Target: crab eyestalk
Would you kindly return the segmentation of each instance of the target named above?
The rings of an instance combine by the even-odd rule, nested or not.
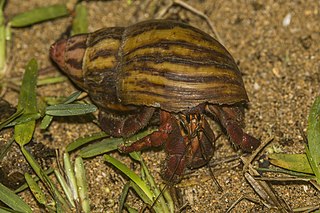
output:
[[[84,83],[83,70],[83,60],[86,49],[87,48],[86,43],[87,39],[87,35],[78,35],[67,39],[63,39],[59,40],[53,44],[50,48],[50,56],[53,60],[60,68],[64,72],[68,75],[73,82],[83,89],[85,89]]]

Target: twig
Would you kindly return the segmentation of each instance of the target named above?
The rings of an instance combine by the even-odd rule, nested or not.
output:
[[[255,203],[259,205],[262,205],[262,203],[258,200],[251,198],[247,196],[244,195],[242,196],[235,201],[227,210],[226,213],[232,212],[230,211],[239,203],[243,200],[248,200],[253,203]]]
[[[249,170],[249,165],[251,165],[252,161],[255,159],[258,154],[259,153],[264,149],[266,145],[270,143],[270,142],[275,138],[271,137],[269,138],[263,142],[262,143],[249,157],[241,157],[242,160],[244,164],[243,169],[243,171],[244,173]]]
[[[219,42],[223,45],[224,45],[224,41],[222,39],[219,35],[218,32],[213,24],[207,15],[206,15],[202,12],[196,9],[184,2],[180,0],[174,0],[173,3],[185,8],[186,9],[190,11],[204,19],[207,23],[216,37]]]
[[[155,16],[155,18],[162,18],[168,11],[173,5],[177,5],[188,10],[193,13],[205,20],[213,33],[218,41],[223,45],[224,45],[224,43],[223,39],[219,36],[218,32],[213,24],[207,15],[206,15],[201,11],[200,11],[186,3],[180,0],[172,0],[170,3],[159,12]]]
[[[250,184],[258,195],[262,198],[264,205],[269,208],[273,207],[278,209],[280,213],[281,212],[292,212],[292,211],[285,201],[280,197],[278,195],[271,187],[267,182],[259,180],[257,180],[252,176],[258,176],[259,174],[253,167],[250,163],[249,166],[248,172],[245,173],[245,177]]]
[[[255,180],[268,181],[304,181],[309,182],[310,180],[310,178],[303,178],[299,177],[301,178],[295,177],[255,177],[254,176]]]

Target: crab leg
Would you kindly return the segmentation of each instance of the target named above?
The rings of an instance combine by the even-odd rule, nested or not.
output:
[[[157,147],[162,145],[167,139],[172,130],[172,117],[169,112],[161,111],[160,116],[160,123],[161,123],[158,130],[135,142],[129,146],[125,146],[125,145],[119,147],[119,150],[124,153],[129,153],[135,151],[139,151],[146,148],[151,147]]]
[[[255,149],[260,145],[260,141],[252,136],[244,132],[242,128],[241,129],[241,124],[243,120],[243,117],[241,112],[239,108],[232,106],[234,107],[222,106],[212,105],[208,105],[207,110],[217,118],[225,129],[230,137],[231,140],[235,145],[240,146],[241,149],[247,152],[251,152]]]

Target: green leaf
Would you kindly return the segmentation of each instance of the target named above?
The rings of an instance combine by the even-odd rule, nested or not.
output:
[[[38,71],[37,61],[35,59],[31,59],[26,67],[25,72],[20,90],[19,100],[17,110],[23,109],[25,114],[33,114],[37,113],[36,87],[36,83],[37,79]],[[14,136],[17,143],[22,146],[28,143],[32,138],[35,127],[35,119],[30,121],[22,124],[15,125],[15,131]]]
[[[37,108],[36,89],[37,85],[38,67],[37,61],[35,59],[31,59],[27,65],[25,69],[25,73],[24,73],[21,86],[20,91],[18,106],[18,110],[24,109],[24,113],[37,113]]]
[[[79,155],[84,158],[92,157],[95,156],[99,155],[112,151],[116,150],[120,145],[124,143],[124,139],[122,138],[106,138],[106,139],[88,146],[80,150]],[[126,144],[130,144],[148,135],[157,130],[156,128],[149,128],[149,129],[134,135],[130,137],[125,139]]]
[[[66,150],[68,152],[72,151],[86,144],[96,140],[104,138],[108,136],[105,132],[97,132],[99,133],[95,133],[89,136],[84,137],[76,139],[76,140],[71,143],[67,145]]]
[[[68,97],[64,97],[60,96],[62,97],[45,97],[43,98],[47,105],[57,105],[63,103],[66,99]]]
[[[146,182],[142,180],[139,176],[132,171],[125,165],[116,159],[108,155],[104,155],[105,160],[110,163],[117,168],[126,175],[135,183],[139,186],[139,187],[144,193],[148,198],[148,199],[152,201],[154,196],[150,189],[146,183]]]
[[[17,211],[23,212],[32,213],[32,209],[17,195],[1,183],[0,184],[0,200],[11,208]]]
[[[305,173],[313,174],[313,172],[311,168],[307,157],[306,154],[287,154],[276,153],[272,154],[269,154],[268,157],[270,162],[275,165],[289,170],[298,172]]]
[[[124,186],[121,194],[119,200],[119,213],[123,212],[123,209],[125,202],[127,196],[130,188],[130,185],[131,181],[129,182],[127,182]]]
[[[0,78],[1,80],[4,76],[6,69],[5,70],[6,64],[6,29],[4,16],[3,12],[5,3],[5,0],[0,0]]]
[[[71,35],[75,35],[85,33],[87,33],[88,29],[87,11],[85,5],[81,3],[80,3],[76,5],[75,12],[75,16],[73,20]]]
[[[80,198],[80,202],[82,207],[82,211],[86,213],[89,213],[90,211],[90,205],[88,193],[88,183],[87,185],[85,170],[82,158],[81,157],[77,157],[75,160],[75,172],[77,183],[78,189],[78,193]]]
[[[0,162],[1,162],[6,154],[10,148],[14,141],[14,138],[10,138],[6,144],[4,146],[3,144],[0,150]]]
[[[3,23],[1,23],[2,21],[0,20],[0,79],[2,79],[4,77],[6,69],[5,70],[6,64],[6,42],[5,38],[6,36],[6,29]],[[0,19],[2,19],[3,19],[2,14],[0,14]]]
[[[67,80],[67,77],[63,76],[57,76],[55,77],[49,77],[43,78],[38,80],[37,85],[38,86],[46,85],[51,84],[59,83],[63,82]]]
[[[35,59],[31,59],[27,65],[25,69],[25,73],[23,77],[22,84],[20,90],[19,100],[18,105],[18,110],[24,109],[24,113],[35,113],[37,112],[36,99],[36,86],[38,71],[38,67],[37,62]]]
[[[14,120],[5,126],[6,127],[15,126],[19,124],[22,124],[29,123],[29,121],[34,121],[40,118],[42,116],[38,113],[27,113],[29,114],[24,114]]]
[[[86,114],[91,113],[97,110],[97,108],[95,105],[89,104],[57,104],[59,105],[48,106],[46,109],[46,113],[47,115],[58,116],[72,116]]]
[[[1,25],[4,24],[3,9],[4,11],[5,0],[0,0],[0,23]]]
[[[136,152],[132,152],[131,154],[130,152],[130,156],[139,161],[143,170],[143,172],[145,175],[147,181],[154,195],[156,195],[157,198],[159,202],[156,202],[154,205],[155,208],[160,210],[160,212],[168,213],[170,212],[174,212],[172,200],[171,196],[168,200],[170,202],[168,206],[164,198],[164,197],[161,193],[161,191],[157,186],[152,175],[150,173],[142,158],[140,153]],[[169,208],[173,208],[171,209],[169,211]]]
[[[63,190],[69,202],[73,208],[75,208],[75,204],[74,202],[72,193],[70,188],[63,176],[61,175],[59,171],[55,169],[54,172],[55,175]]]
[[[16,192],[16,194],[21,192],[28,188],[28,187],[27,183],[24,183],[24,184],[19,187],[19,188],[14,191],[15,194]],[[52,170],[54,169],[50,168],[44,172],[46,173],[44,174],[48,175],[52,173],[54,171]],[[37,175],[34,179],[36,182],[39,181],[39,177]]]
[[[64,168],[67,180],[69,184],[72,194],[74,200],[77,201],[78,201],[79,197],[78,194],[78,189],[75,176],[74,170],[72,166],[72,164],[70,160],[70,157],[68,153],[64,153],[63,156]]]
[[[308,149],[306,149],[306,151],[310,164],[315,175],[316,175],[317,183],[320,184],[320,96],[318,97],[317,97],[312,106],[309,114],[308,121],[307,138],[308,136]]]
[[[3,128],[18,117],[22,115],[23,114],[23,110],[17,110],[15,113],[8,118],[2,122],[0,124],[0,130]]]
[[[35,180],[27,173],[25,173],[25,178],[28,185],[32,193],[36,199],[39,203],[45,205],[47,204],[47,200],[44,194],[39,186]]]
[[[27,161],[30,165],[36,174],[45,185],[53,197],[55,201],[57,206],[60,205],[63,210],[66,211],[69,209],[68,205],[65,200],[62,196],[59,191],[55,186],[47,175],[42,169],[38,163],[35,159],[29,152],[30,151],[26,150],[24,146],[22,146],[20,147],[23,154]]]
[[[79,155],[80,156],[84,158],[92,157],[95,156],[99,155],[112,151],[117,150],[118,146],[123,143],[123,139],[121,138],[108,138],[93,144],[91,144],[88,146],[80,150]]]
[[[69,104],[75,101],[80,96],[82,92],[81,91],[77,91],[73,93],[69,96],[63,101],[63,104]]]
[[[131,188],[137,193],[144,203],[145,203],[150,206],[152,205],[152,201],[143,191],[136,183],[131,180],[130,182],[129,180],[130,185],[130,189]]]
[[[126,146],[130,145],[135,142],[139,140],[148,135],[152,134],[153,132],[158,130],[159,129],[155,128],[151,127],[153,128],[148,128],[147,130],[140,132],[134,135],[124,139],[125,140],[125,144]]]
[[[129,206],[126,206],[127,209],[129,213],[139,213],[139,211]]]
[[[64,5],[51,5],[53,6],[42,7],[34,9],[31,10],[17,15],[12,18],[9,23],[12,27],[23,27],[38,23],[52,19],[68,15],[69,13],[66,6]]]
[[[40,129],[47,129],[48,127],[51,123],[53,119],[53,116],[49,115],[45,115],[40,125]],[[63,104],[67,104],[71,103],[77,99],[80,95],[83,92],[79,91],[77,91],[75,92],[68,97],[63,101]]]
[[[45,115],[42,120],[40,125],[40,129],[45,130],[43,129],[47,129],[51,123],[53,119],[53,116],[49,115]]]

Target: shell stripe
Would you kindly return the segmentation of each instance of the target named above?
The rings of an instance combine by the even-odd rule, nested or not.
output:
[[[223,69],[216,68],[215,76],[211,74],[213,73],[204,72],[210,68],[205,69],[201,73],[200,68],[198,73],[186,72],[178,72],[175,70],[159,67],[152,66],[152,62],[147,66],[136,66],[130,71],[126,73],[126,78],[129,78],[136,74],[144,76],[144,78],[151,78],[164,77],[170,80],[178,82],[191,83],[198,83],[223,82],[227,82],[235,84],[242,86],[242,83],[237,80],[238,76],[234,73],[228,73]],[[180,66],[183,70],[183,68],[187,69],[186,66]],[[137,77],[133,79],[139,80]]]
[[[80,60],[76,58],[67,58],[66,61],[67,64],[73,68],[78,69],[82,69],[82,60]]]
[[[68,46],[68,51],[71,51],[79,49],[86,49],[87,47],[86,43],[84,42],[76,42],[72,43],[69,43]]]
[[[224,47],[215,40],[204,33],[194,30],[196,29],[190,26],[184,28],[183,25],[179,25],[172,28],[164,28],[158,29],[150,25],[149,27],[145,27],[143,31],[139,34],[132,33],[131,28],[132,30],[133,26],[128,28],[124,33],[125,43],[122,54],[124,55],[133,50],[141,46],[160,42],[164,40],[164,39],[168,39],[172,41],[178,41],[190,44],[191,45],[201,47],[205,47],[220,53],[229,55],[231,57]],[[206,37],[206,39],[202,38]]]
[[[176,55],[180,55],[191,58],[194,57],[208,58],[211,60],[219,60],[225,63],[229,63],[233,64],[234,62],[233,58],[230,56],[212,49],[188,43],[184,41],[178,40],[170,40],[164,39],[156,43],[144,44],[124,54],[123,53],[123,57],[130,59],[137,56],[142,56],[146,54],[155,53],[162,53],[170,51],[171,54]]]
[[[178,108],[175,110],[180,111],[179,107],[181,107],[182,102],[191,107],[207,101],[212,103],[216,103],[212,100],[217,100],[217,103],[232,103],[236,100],[240,101],[247,98],[244,96],[240,96],[236,93],[243,88],[243,85],[235,80],[224,77],[219,78],[217,77],[208,78],[206,82],[204,82],[202,77],[197,80],[189,81],[189,77],[186,82],[182,78],[176,77],[180,80],[171,77],[165,76],[154,75],[154,73],[150,73],[150,75],[142,74],[138,72],[133,74],[133,78],[128,80],[129,83],[125,85],[125,89],[121,91],[123,96],[119,97],[126,97],[126,99],[122,100],[130,103],[138,100],[142,102],[146,105],[153,106],[160,104],[164,100],[161,98],[158,100],[159,97],[166,97],[166,101],[171,101],[171,108]],[[143,92],[148,92],[153,92],[153,96],[146,98]],[[234,97],[230,100],[226,100],[226,98]],[[135,92],[139,92],[138,96]],[[140,97],[139,95],[144,97],[145,98]]]
[[[141,63],[145,64],[147,62],[160,64],[166,62],[173,64],[178,64],[187,65],[194,68],[195,69],[202,66],[209,66],[218,68],[233,69],[237,69],[231,64],[227,64],[220,61],[218,61],[212,58],[197,57],[185,56],[181,55],[167,54],[166,55],[157,53],[152,53],[154,54],[147,54],[139,56],[132,58],[129,60],[125,60],[122,65],[125,66],[131,65],[129,64],[132,63],[136,64]]]
[[[122,39],[123,33],[125,29],[126,28],[120,27],[115,27],[111,28],[104,28],[102,29],[89,34],[90,35],[87,42],[87,46],[90,47],[88,48],[96,46],[99,42],[103,42],[103,44],[105,40],[111,39],[119,41],[123,40]]]

